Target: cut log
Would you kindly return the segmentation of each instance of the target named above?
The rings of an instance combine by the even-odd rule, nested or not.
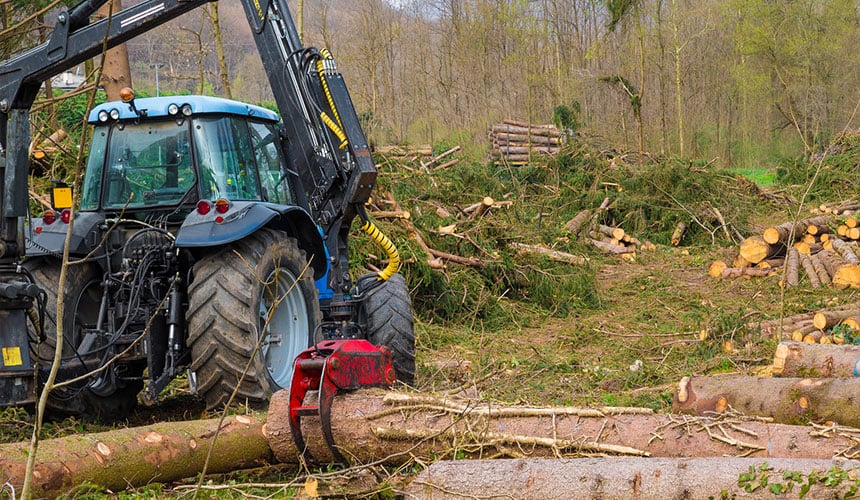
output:
[[[832,221],[834,217],[828,216],[822,216],[801,220],[796,222],[790,221],[768,228],[762,233],[763,240],[769,244],[780,244],[787,246],[803,236],[810,224],[819,225],[825,225]]]
[[[724,376],[684,377],[680,382],[673,402],[673,411],[698,415],[725,412],[729,407],[746,415],[771,418],[776,422],[790,424],[837,422],[841,425],[860,427],[860,409],[855,400],[860,389],[860,378],[780,378],[728,375]]]
[[[843,498],[851,497],[856,486],[853,480],[842,481],[838,484],[823,484],[830,470],[853,475],[860,466],[860,461],[833,460],[783,459],[722,458],[669,459],[665,458],[610,458],[477,460],[437,461],[420,473],[403,491],[403,498],[433,500],[494,499],[627,499],[644,500],[730,498],[797,498],[802,488],[809,488],[803,495],[804,500]]]
[[[727,268],[722,270],[721,277],[725,278],[750,277],[761,277],[769,275],[773,269],[767,268],[759,268],[745,267],[743,268]]]
[[[786,286],[793,287],[799,285],[799,252],[794,248],[790,248],[787,253],[787,258],[785,262],[785,280]]]
[[[850,264],[856,264],[860,265],[860,260],[854,252],[851,246],[844,241],[835,237],[832,241],[832,246],[833,250],[840,254],[845,261]]]
[[[785,247],[780,245],[772,245],[765,242],[761,236],[756,235],[747,238],[740,244],[739,253],[744,259],[753,264],[756,264],[768,258],[780,255],[784,252]]]
[[[612,227],[600,224],[602,225],[598,225],[598,229],[599,233],[619,241],[623,239],[625,232],[623,228],[617,227]]]
[[[541,246],[524,244],[510,241],[509,246],[523,253],[530,253],[545,256],[551,260],[571,264],[585,264],[589,259],[564,252],[554,250]]]
[[[832,280],[833,285],[838,288],[860,288],[860,265],[854,264],[847,264],[840,267],[834,274]]]
[[[853,457],[860,454],[860,430],[840,427],[823,428],[777,424],[731,415],[710,418],[681,415],[655,415],[640,409],[603,408],[596,409],[509,407],[484,401],[464,400],[377,390],[361,390],[336,396],[331,411],[332,434],[343,455],[356,463],[378,463],[396,466],[414,458],[427,461],[455,455],[460,458],[479,457],[566,457],[593,454],[665,457],[749,456],[754,457],[816,458]],[[296,463],[297,453],[290,432],[286,390],[273,394],[265,429],[275,456],[284,463]],[[316,417],[302,417],[302,428],[311,453],[323,462],[331,460]]]
[[[827,330],[837,325],[848,317],[860,316],[860,308],[849,308],[851,309],[835,310],[828,310],[816,312],[813,317],[813,324],[818,328],[822,330]]]
[[[809,256],[811,262],[814,270],[822,286],[829,286],[832,282],[831,278],[821,260],[816,257],[818,256],[813,254]],[[799,250],[801,254],[804,251]]]
[[[482,216],[493,206],[494,202],[493,198],[486,196],[478,203],[469,206],[464,209],[464,212],[469,213],[468,220],[472,221]]]
[[[590,240],[593,245],[603,252],[615,255],[619,255],[632,254],[636,252],[635,247],[629,247],[624,245],[614,244],[609,242],[596,239],[592,238]]]
[[[716,260],[710,265],[708,273],[711,277],[716,278],[721,278],[723,270],[728,268],[727,264],[721,260]]]
[[[581,211],[575,216],[564,224],[564,228],[571,233],[574,238],[578,236],[582,229],[584,224],[591,220],[592,211],[588,209]]]
[[[221,473],[273,463],[273,457],[262,431],[263,424],[250,416],[227,417],[219,432],[218,427],[219,419],[163,423],[144,427],[117,429],[97,434],[79,435],[41,441],[38,450],[32,490],[35,497],[54,497],[84,482],[90,482],[115,491],[148,484],[153,481],[168,482],[200,474],[214,440],[214,445],[207,469],[207,473]],[[0,445],[0,469],[3,479],[20,491],[23,482],[29,442]]]
[[[678,222],[670,238],[671,244],[674,246],[678,246],[680,243],[686,231],[686,224],[683,222]]]
[[[801,266],[803,267],[804,271],[808,278],[813,289],[821,287],[821,282],[816,271],[808,254],[798,252],[799,254]]]
[[[804,343],[819,343],[821,339],[825,337],[825,333],[820,330],[815,330],[803,335],[801,341]],[[793,337],[792,340],[796,340]]]

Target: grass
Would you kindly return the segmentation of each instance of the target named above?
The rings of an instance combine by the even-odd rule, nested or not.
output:
[[[776,169],[764,167],[751,167],[749,168],[733,168],[728,170],[731,172],[745,177],[760,187],[764,188],[769,187],[774,185],[777,179],[777,173]]]

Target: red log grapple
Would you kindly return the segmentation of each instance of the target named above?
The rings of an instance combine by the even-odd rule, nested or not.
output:
[[[313,463],[318,463],[307,449],[301,429],[301,417],[306,416],[319,416],[324,438],[336,462],[347,464],[346,460],[335,445],[331,428],[331,408],[334,397],[339,391],[347,391],[371,387],[391,387],[395,381],[395,372],[391,362],[390,350],[384,346],[376,346],[364,339],[347,339],[322,341],[304,351],[296,358],[293,378],[291,383],[289,412],[291,429],[297,449],[303,454],[306,460]],[[318,391],[317,406],[305,405],[305,397],[309,391]]]

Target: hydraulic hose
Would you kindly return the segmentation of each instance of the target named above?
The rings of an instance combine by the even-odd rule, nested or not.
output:
[[[345,148],[348,143],[345,135],[343,131],[343,126],[326,80],[325,74],[330,71],[336,71],[336,68],[333,57],[328,49],[322,49],[320,52],[322,58],[317,61],[317,69],[323,91],[325,95],[334,118],[333,120],[323,112],[320,116],[326,124],[338,138],[342,141],[339,147],[341,149]]]
[[[364,231],[376,242],[382,247],[388,256],[389,261],[386,267],[377,273],[378,281],[387,281],[392,275],[398,271],[401,262],[398,250],[390,239],[386,236],[368,219],[364,219],[364,223],[361,228]]]

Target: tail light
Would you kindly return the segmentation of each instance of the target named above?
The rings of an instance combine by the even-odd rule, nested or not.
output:
[[[226,213],[230,207],[230,203],[228,199],[221,198],[215,201],[215,209],[217,213],[222,214]]]
[[[56,213],[52,210],[48,209],[50,210],[46,210],[43,214],[42,220],[44,224],[48,225],[53,224],[56,220]]]
[[[60,218],[63,223],[67,224],[70,222],[71,214],[71,210],[69,209],[63,209],[60,214]]]
[[[212,203],[207,200],[201,200],[197,202],[196,208],[197,212],[201,215],[207,215],[211,211],[212,207]]]

